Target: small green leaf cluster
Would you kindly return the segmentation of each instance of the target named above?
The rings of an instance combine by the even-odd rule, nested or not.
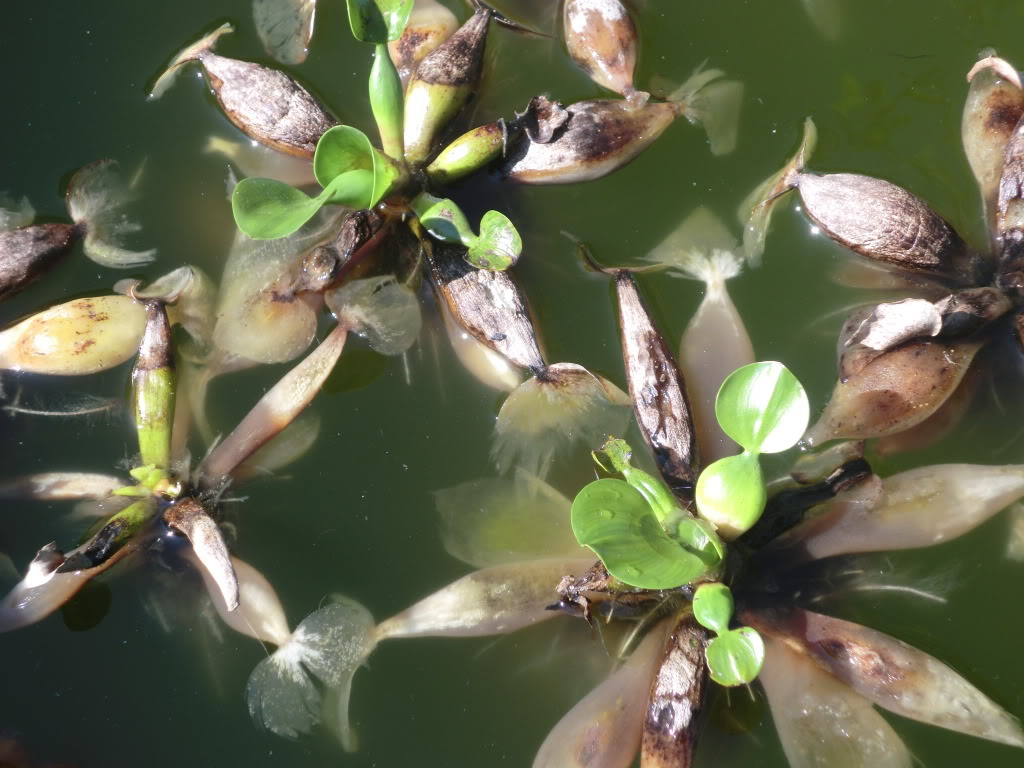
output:
[[[730,588],[723,583],[707,583],[700,586],[695,592],[692,605],[694,618],[703,626],[717,635],[708,644],[705,652],[711,679],[724,686],[736,686],[752,682],[760,672],[764,662],[765,652],[763,640],[758,632],[750,627],[729,628],[734,605]]]
[[[720,534],[729,541],[753,526],[764,512],[767,496],[759,458],[759,454],[781,452],[795,445],[806,429],[809,418],[809,404],[805,390],[793,374],[780,362],[758,362],[735,370],[723,383],[716,398],[716,416],[724,432],[743,448],[743,453],[715,461],[701,473],[696,486],[696,500],[700,516],[715,524]]]
[[[522,239],[511,221],[498,211],[488,211],[481,220],[479,236],[473,232],[465,215],[452,200],[433,197],[425,192],[418,196],[406,162],[403,140],[404,95],[401,80],[386,46],[401,36],[413,8],[414,0],[348,0],[348,16],[355,39],[375,45],[375,56],[369,79],[370,102],[384,151],[375,147],[366,135],[352,126],[337,126],[325,132],[318,141],[313,160],[313,172],[323,191],[313,197],[279,180],[247,177],[237,184],[232,195],[232,208],[237,227],[252,239],[275,239],[289,236],[309,220],[325,205],[340,205],[355,209],[373,208],[383,199],[401,194],[414,198],[410,206],[421,219],[425,229],[438,240],[462,244],[468,248],[467,260],[475,267],[502,271],[516,262],[522,250]],[[466,151],[460,151],[459,175],[485,165],[492,157],[486,153],[478,153],[476,168],[464,168]],[[445,178],[444,167],[430,177]]]
[[[623,478],[604,478],[590,483],[576,496],[571,509],[572,528],[579,543],[595,551],[612,576],[629,585],[647,589],[671,589],[709,577],[719,569],[725,556],[725,547],[710,524],[693,516],[680,506],[666,486],[658,479],[630,464],[631,452],[627,442],[612,437],[602,449],[614,468]]]

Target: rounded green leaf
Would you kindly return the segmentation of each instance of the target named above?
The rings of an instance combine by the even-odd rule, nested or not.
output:
[[[573,502],[571,513],[572,529],[580,544],[594,550],[611,575],[629,585],[649,589],[671,589],[690,582],[703,574],[705,567],[701,559],[686,551],[666,534],[643,496],[623,480],[605,478],[591,483],[581,490]]]
[[[314,173],[319,183],[326,189],[341,175],[354,171],[368,172],[370,183],[360,182],[369,191],[357,198],[351,182],[346,183],[330,201],[359,209],[372,207],[386,194],[400,174],[400,170],[392,160],[376,149],[362,132],[350,126],[335,126],[323,134],[318,142],[313,161]]]
[[[706,649],[706,656],[711,678],[716,682],[724,686],[736,686],[751,683],[760,672],[764,661],[765,653],[763,640],[756,630],[749,627],[744,627],[726,632],[711,640]]]
[[[723,458],[708,466],[698,478],[695,496],[700,516],[716,525],[719,535],[729,541],[752,527],[760,517],[765,507],[767,497],[763,477],[757,455],[745,452],[739,455]]]
[[[809,403],[805,390],[793,374],[780,362],[758,362],[737,369],[723,382],[716,400],[716,416],[726,434],[748,451],[756,453],[774,453],[788,449],[798,441],[806,429],[809,418]]]
[[[695,592],[692,603],[694,616],[698,623],[719,635],[729,632],[729,624],[733,613],[734,603],[731,591],[726,585],[719,583],[702,584]]]
[[[272,179],[256,178],[245,178],[237,184],[232,194],[232,211],[238,228],[253,239],[261,240],[281,238],[293,233],[307,221],[328,201],[333,191],[326,189],[319,196],[312,198],[287,184]]]
[[[503,213],[492,210],[484,214],[481,220],[479,237],[470,246],[465,258],[476,268],[502,271],[513,265],[518,259],[522,251],[522,239],[512,223]]]
[[[414,4],[414,0],[347,0],[348,15],[352,32],[355,38],[363,42],[378,43],[386,43],[399,39],[407,23]]]
[[[725,559],[726,551],[724,543],[717,534],[713,526],[707,520],[686,516],[677,525],[676,539],[687,549],[702,559],[709,568],[715,568]]]
[[[422,192],[413,202],[412,206],[424,228],[434,237],[445,242],[470,246],[476,239],[468,220],[459,207],[451,199],[441,199]]]

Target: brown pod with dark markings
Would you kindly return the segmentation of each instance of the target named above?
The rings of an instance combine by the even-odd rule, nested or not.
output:
[[[290,296],[300,293],[322,293],[341,283],[378,244],[386,231],[384,218],[373,210],[363,209],[352,213],[344,219],[336,237],[331,241],[315,248],[304,256],[300,263],[296,265],[296,274],[291,276]]]
[[[435,0],[415,0],[415,4],[406,26],[399,38],[388,44],[389,52],[399,74],[403,87],[407,85],[410,78],[418,65],[423,59],[451,37],[459,27],[455,14]]]
[[[434,285],[456,321],[475,338],[520,367],[539,374],[546,366],[538,342],[525,297],[507,272],[477,269],[468,264],[463,256],[465,248],[435,242],[428,258]]]
[[[633,276],[626,270],[614,273],[618,304],[621,343],[633,409],[642,433],[655,459],[661,475],[676,497],[685,505],[692,504],[695,485],[701,466],[693,418],[682,374],[663,337],[654,324],[640,296]]]
[[[997,286],[1017,297],[1024,296],[1024,121],[1014,129],[1005,149],[1004,162],[999,183],[996,216],[996,231],[1001,244],[997,269]]]
[[[49,223],[27,226],[0,233],[0,301],[22,290],[46,271],[62,256],[66,253],[81,232],[76,225],[63,223]]]
[[[597,84],[623,95],[632,107],[641,107],[647,100],[650,94],[634,89],[633,78],[637,55],[637,29],[627,10],[620,0],[566,0],[563,13],[563,25],[566,44],[570,56]]]
[[[215,95],[228,118],[247,135],[270,148],[293,155],[312,158],[319,138],[328,129],[338,124],[321,103],[293,79],[282,72],[250,62],[223,57],[213,53],[212,48],[219,37],[234,30],[230,24],[224,24],[175,56],[168,68],[155,83],[149,97],[158,99],[170,85],[181,66],[191,61],[197,61],[203,66]]]
[[[697,744],[708,685],[708,670],[705,657],[707,633],[696,621],[690,612],[677,621],[666,643],[663,658],[651,687],[647,712],[644,722],[641,751],[641,768],[690,768]]]

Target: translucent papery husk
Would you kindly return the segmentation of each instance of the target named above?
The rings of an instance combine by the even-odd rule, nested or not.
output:
[[[818,515],[803,523],[774,545],[783,549],[798,548],[813,559],[851,553],[896,550],[932,546],[958,537],[972,530],[1006,507],[1024,497],[1024,465],[994,466],[967,464],[947,464],[917,468],[883,479],[877,500],[869,496],[865,499],[863,488],[839,496]]]
[[[93,473],[66,472],[53,472],[28,475],[0,484],[0,498],[23,498],[46,501],[67,500],[94,500],[106,498],[116,490],[128,484],[123,478]]]
[[[258,363],[286,362],[300,355],[313,339],[316,328],[316,311],[322,300],[317,296],[296,296],[292,291],[292,283],[305,258],[335,234],[346,211],[332,208],[292,235],[278,240],[253,240],[241,232],[237,233],[221,279],[221,290],[213,333],[214,344],[218,349]]]
[[[67,560],[87,552],[97,539],[98,535],[65,555],[52,544],[43,548],[29,566],[25,576],[0,602],[0,633],[22,628],[42,620],[68,602],[87,582],[135,552],[141,547],[142,543],[138,537],[130,538],[98,565],[80,570],[64,571],[56,570]]]
[[[765,635],[765,661],[759,677],[770,706],[775,727],[791,768],[819,768],[826,765],[838,768],[911,768],[913,761],[908,749],[892,727],[862,696],[823,670],[803,654],[793,650],[782,640]]]
[[[629,414],[625,407],[631,404],[630,398],[613,383],[574,363],[559,363],[546,367],[511,393],[502,405],[496,421],[492,455],[501,473],[519,464],[533,474],[543,477],[547,474],[555,455],[567,451],[574,443],[592,447],[601,444],[609,434],[622,434],[628,422]]]
[[[0,368],[31,373],[55,375],[85,375],[110,369],[130,359],[137,351],[146,324],[146,314],[142,305],[125,296],[102,296],[79,299],[55,306],[31,316],[0,333]]]
[[[236,482],[259,476],[269,476],[302,458],[315,444],[320,432],[321,419],[318,414],[306,411],[275,437],[269,441],[234,470],[233,475]]]
[[[283,64],[290,65],[300,64],[306,60],[308,53],[308,46],[313,33],[317,0],[253,0],[253,19],[257,33],[267,54]]]
[[[80,231],[75,225],[62,223],[44,223],[0,232],[0,301],[19,292],[51,268],[69,249],[78,237]]]
[[[552,486],[519,468],[511,478],[482,478],[437,491],[434,495],[441,521],[441,538],[447,553],[464,562],[482,568],[535,559],[562,557],[587,559],[591,554],[578,544],[570,525],[571,501]]]
[[[686,505],[693,503],[693,490],[702,466],[698,446],[694,418],[687,395],[686,383],[664,338],[655,326],[639,293],[635,280],[629,272],[621,271],[615,275],[621,343],[630,394],[636,419],[644,438],[654,457],[660,474],[674,494]]]
[[[488,30],[493,12],[481,4],[470,18],[447,40],[422,59],[409,80],[405,95],[404,124],[405,159],[414,166],[427,160],[440,133],[461,110],[476,90],[480,76]]]
[[[902,716],[969,735],[1024,748],[1024,732],[1016,720],[953,670],[935,658],[892,637],[860,625],[796,608],[786,608],[771,612],[748,612],[741,617],[748,624],[811,658],[821,667],[871,702]]]
[[[297,82],[284,73],[249,62],[223,57],[212,52],[212,48],[219,37],[233,31],[233,27],[226,23],[178,53],[150,91],[150,99],[159,98],[172,83],[181,67],[191,61],[198,61],[205,70],[211,87],[226,116],[242,131],[253,139],[273,149],[311,159],[321,134],[338,123],[322,104]]]
[[[27,197],[22,196],[20,201],[16,201],[13,196],[5,192],[0,192],[0,232],[5,232],[30,225],[35,217],[35,210],[29,201]]]
[[[652,683],[663,659],[666,633],[670,626],[670,622],[664,622],[647,634],[626,662],[586,696],[559,721],[545,739],[533,761],[533,768],[627,768],[633,764],[640,746]]]
[[[341,354],[348,332],[346,327],[338,326],[301,362],[291,370],[267,392],[231,433],[210,452],[197,469],[197,476],[205,487],[214,487],[223,482],[239,465],[293,422],[320,390]]]
[[[688,611],[676,620],[663,651],[663,656],[651,688],[643,730],[641,750],[641,768],[689,768],[692,764],[702,723],[704,701],[708,687],[708,669],[705,657],[707,634]]]
[[[936,412],[957,388],[982,344],[974,341],[944,343],[940,341],[922,340],[911,342],[891,350],[873,360],[845,381],[838,381],[830,399],[818,421],[805,433],[804,442],[807,446],[816,446],[833,439],[863,439],[892,435],[917,425]]]
[[[285,154],[249,140],[232,140],[217,136],[210,136],[202,151],[208,154],[218,154],[228,160],[241,177],[273,178],[295,187],[305,187],[316,183],[312,163],[304,157]],[[234,188],[234,172],[229,167],[228,176],[228,189],[229,197]]]
[[[414,292],[392,275],[381,275],[350,282],[325,294],[326,304],[336,316],[339,322],[365,338],[371,349],[380,354],[390,356],[403,354],[415,343],[421,330],[422,318],[419,302]]]
[[[563,10],[563,24],[566,46],[571,57],[597,84],[623,95],[632,106],[639,107],[645,103],[649,95],[634,88],[633,77],[637,55],[637,30],[627,10],[620,0],[566,0]]]
[[[987,49],[967,75],[969,87],[961,122],[961,132],[964,151],[978,184],[990,233],[994,236],[996,231],[996,212],[1000,178],[1004,162],[1004,152],[1015,127],[1024,113],[1024,94],[1017,71],[1007,62],[995,56],[993,50]]]
[[[389,54],[398,71],[403,87],[407,86],[410,78],[421,61],[455,33],[459,25],[456,17],[448,8],[435,0],[415,0],[412,12],[400,38],[388,44]]]

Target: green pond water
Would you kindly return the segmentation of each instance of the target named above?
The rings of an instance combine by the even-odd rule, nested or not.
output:
[[[650,0],[636,13],[642,41],[638,86],[658,77],[680,83],[704,59],[746,84],[738,149],[724,159],[711,157],[701,130],[680,121],[632,165],[596,183],[552,188],[502,187],[484,179],[455,191],[473,221],[487,208],[503,209],[519,225],[526,248],[516,273],[533,304],[550,360],[578,362],[625,386],[609,281],[581,272],[562,230],[586,239],[605,263],[635,263],[697,205],[707,205],[737,229],[734,210],[749,190],[794,151],[803,116],[813,115],[821,135],[813,169],[867,173],[894,181],[926,199],[970,239],[982,239],[980,204],[958,137],[966,71],[986,45],[1024,67],[1024,6],[1013,0],[841,0],[840,38],[826,41],[797,0],[699,2]],[[39,760],[86,766],[526,766],[550,728],[596,681],[584,624],[564,617],[504,638],[402,640],[385,643],[356,676],[351,707],[361,750],[346,755],[323,729],[292,743],[256,729],[245,708],[245,680],[265,653],[257,642],[223,628],[223,641],[211,640],[195,610],[197,586],[149,563],[105,577],[113,603],[100,624],[73,632],[61,615],[0,638],[0,739],[16,738]],[[378,361],[353,343],[314,409],[322,421],[316,448],[281,474],[238,489],[247,499],[230,510],[238,531],[235,551],[272,581],[294,625],[334,592],[355,597],[382,619],[471,570],[443,551],[432,492],[495,472],[487,455],[499,396],[464,372],[433,321],[405,360]],[[192,69],[158,103],[146,103],[145,87],[171,53],[215,23],[231,19],[238,29],[217,47],[225,55],[267,62],[252,28],[249,0],[151,2],[7,3],[0,59],[5,74],[0,189],[27,196],[43,216],[64,217],[60,180],[87,161],[110,156],[132,169],[145,160],[140,244],[160,248],[150,278],[187,262],[218,276],[234,230],[225,194],[226,162],[202,151],[209,136],[238,137]],[[877,592],[832,601],[827,611],[884,630],[948,662],[1014,715],[1024,716],[1020,566],[1003,560],[1008,519],[998,516],[969,535],[940,547],[876,559],[898,575],[941,576],[950,587],[946,605]],[[788,203],[777,213],[762,265],[728,284],[761,359],[782,359],[806,383],[815,412],[823,405],[834,380],[835,311],[870,296],[829,279],[843,254]],[[0,416],[1,476],[61,469],[108,472],[135,450],[127,418],[119,411],[90,420]],[[493,29],[483,91],[470,112],[477,123],[509,114],[541,91],[568,103],[602,94],[568,59],[560,43]],[[927,451],[876,463],[880,475],[936,462],[1011,463],[1024,459],[1021,361],[1009,358],[952,435]],[[293,69],[347,123],[372,131],[365,85],[371,52],[350,39],[342,2],[323,0],[309,61]],[[46,541],[72,544],[83,526],[63,518],[69,504],[3,502],[0,547],[22,568]],[[1021,766],[1022,752],[885,715],[926,766]],[[77,250],[45,279],[0,307],[0,324],[67,297],[105,293],[122,274],[96,267]],[[767,711],[750,731],[736,735],[712,720],[702,737],[698,766],[786,765]],[[213,386],[211,411],[219,429],[228,429],[287,368],[272,366],[222,378]],[[673,346],[700,301],[702,285],[648,274],[640,284]],[[129,365],[106,374],[78,379],[4,379],[9,392],[23,383],[25,404],[54,404],[71,394],[119,395],[126,391]],[[553,482],[570,496],[592,475],[582,448],[552,472]],[[167,628],[142,606],[154,592],[162,596]]]

